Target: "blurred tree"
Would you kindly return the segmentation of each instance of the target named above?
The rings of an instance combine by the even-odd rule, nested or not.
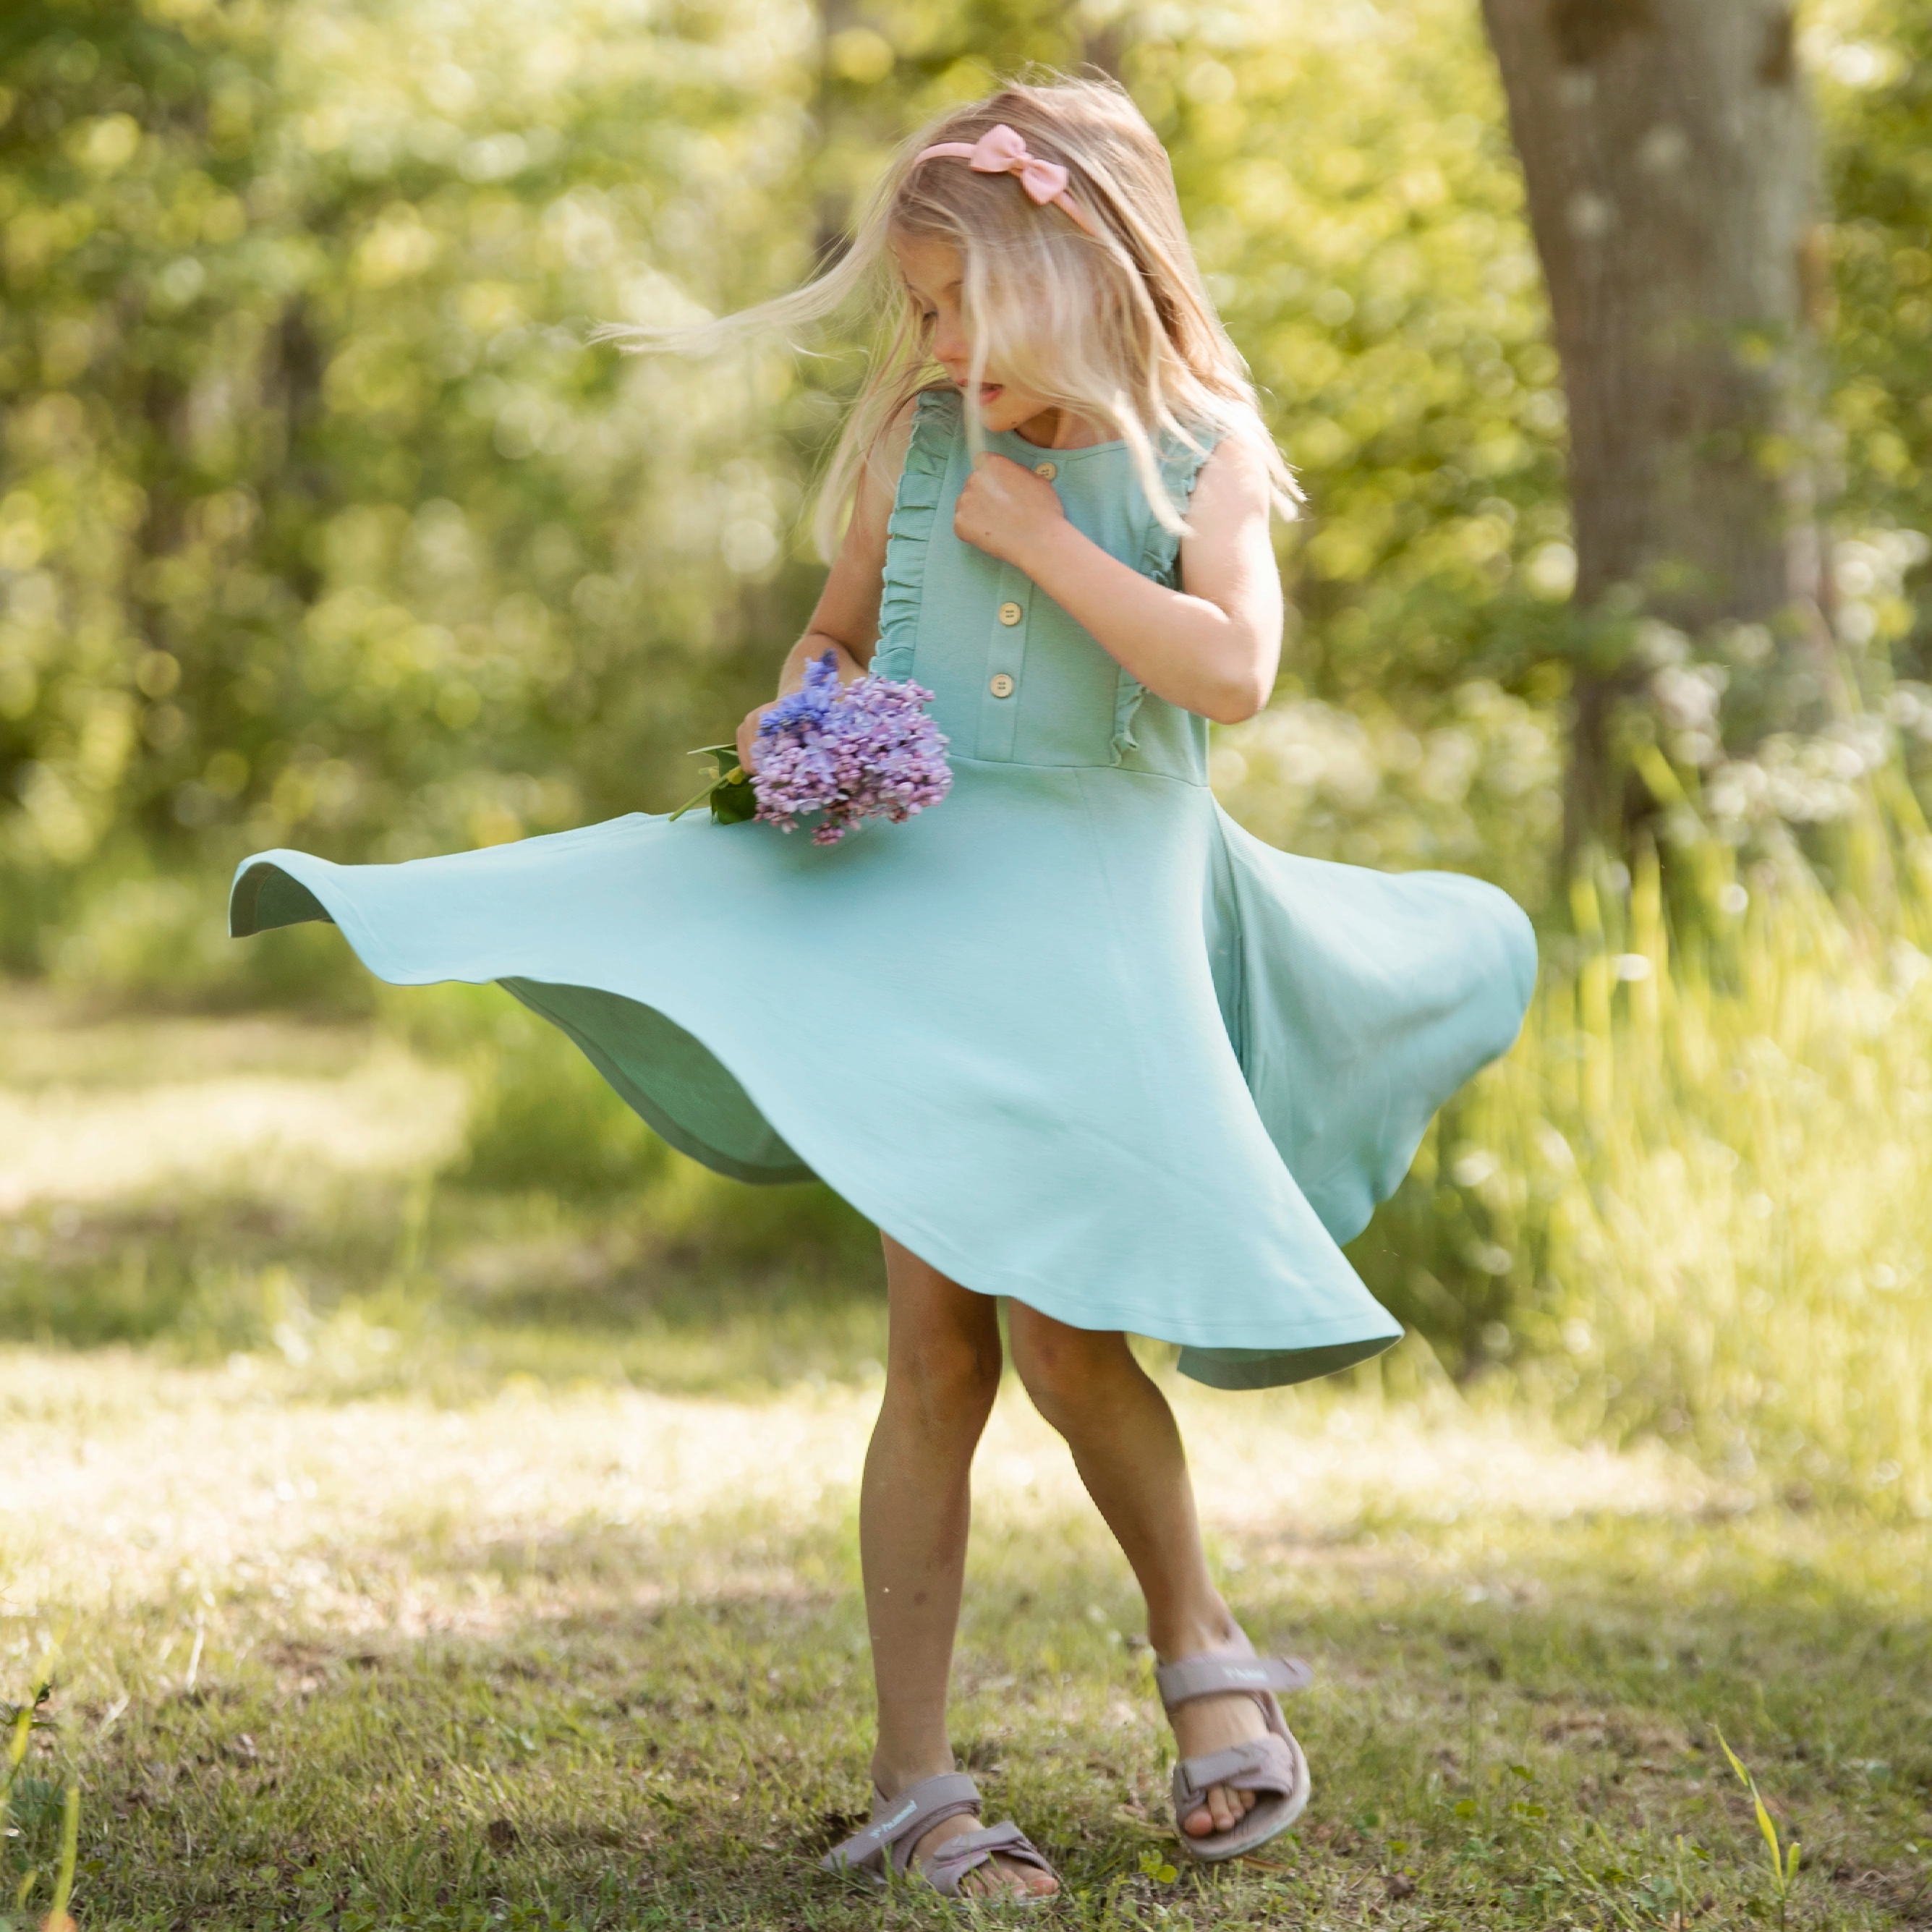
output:
[[[1730,706],[1730,728],[1746,746],[1772,729],[1814,722],[1835,686],[1818,507],[1820,397],[1813,338],[1824,286],[1816,148],[1786,0],[1484,0],[1485,16],[1501,68],[1568,390],[1578,604],[1587,620],[1576,681],[1564,843],[1570,850],[1624,818],[1611,736],[1618,700],[1637,689],[1630,620],[1648,613],[1694,634],[1741,624],[1732,682],[1767,658],[1750,699]]]

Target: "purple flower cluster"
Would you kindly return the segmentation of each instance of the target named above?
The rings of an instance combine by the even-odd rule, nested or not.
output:
[[[862,820],[880,816],[898,823],[945,798],[952,781],[944,753],[947,741],[922,708],[934,694],[916,684],[868,676],[841,688],[832,652],[807,666],[803,687],[778,700],[760,721],[754,782],[758,818],[790,832],[802,814],[823,814],[812,835],[814,844],[835,844]]]

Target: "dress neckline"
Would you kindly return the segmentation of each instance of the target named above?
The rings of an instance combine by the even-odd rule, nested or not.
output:
[[[1028,452],[1036,460],[1049,460],[1057,462],[1124,448],[1125,439],[1114,439],[1102,442],[1063,448],[1036,444],[1019,435],[1016,429],[988,433],[986,441],[990,447],[1004,443]]]

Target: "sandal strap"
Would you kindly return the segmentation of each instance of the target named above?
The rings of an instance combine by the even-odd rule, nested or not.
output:
[[[920,1870],[936,1891],[946,1896],[956,1896],[961,1883],[968,1873],[991,1859],[996,1852],[1020,1862],[1029,1863],[1052,1876],[1052,1865],[1012,1821],[1006,1821],[994,1826],[956,1835],[920,1862]]]
[[[1216,1784],[1264,1795],[1294,1796],[1300,1781],[1296,1761],[1286,1742],[1278,1736],[1270,1734],[1216,1752],[1181,1761],[1175,1768],[1173,1781],[1177,1821],[1200,1807],[1209,1788]]]
[[[821,1862],[826,1869],[836,1871],[857,1868],[890,1853],[895,1870],[904,1873],[917,1840],[934,1825],[950,1816],[980,1810],[980,1796],[973,1778],[965,1773],[941,1774],[916,1783],[891,1801],[875,1798],[873,1822],[827,1852]]]
[[[1179,1705],[1203,1697],[1234,1692],[1294,1691],[1305,1688],[1312,1680],[1312,1670],[1301,1660],[1283,1658],[1264,1658],[1232,1653],[1206,1653],[1156,1667],[1156,1684],[1163,1705],[1170,1712]]]

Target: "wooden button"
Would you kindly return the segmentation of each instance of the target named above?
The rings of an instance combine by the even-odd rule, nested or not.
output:
[[[1054,481],[1058,473],[1057,464],[1049,460],[1040,463],[1035,466],[1035,473],[1049,482]]]
[[[1002,604],[998,612],[1000,622],[1007,627],[1016,626],[1022,620],[1022,613],[1021,608],[1017,602],[1010,601]]]
[[[1003,673],[994,675],[989,683],[989,691],[997,698],[1004,699],[1010,696],[1016,688],[1015,680],[1008,674]]]

